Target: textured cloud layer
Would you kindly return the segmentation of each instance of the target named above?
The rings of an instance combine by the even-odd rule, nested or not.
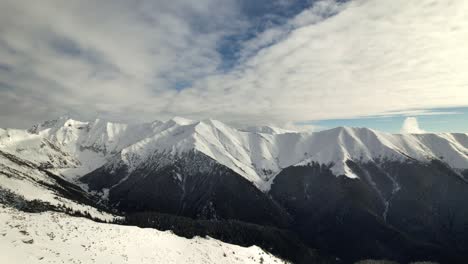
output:
[[[423,0],[417,1],[395,0],[356,0],[345,3],[338,3],[330,0],[317,2],[283,24],[270,27],[240,44],[238,60],[233,68],[223,69],[223,57],[218,46],[228,36],[250,27],[236,0],[169,1],[139,1],[135,4],[127,1],[42,1],[36,4],[30,1],[4,0],[0,6],[0,126],[23,126],[31,122],[64,114],[78,115],[82,118],[92,118],[98,115],[112,119],[137,120],[163,119],[175,115],[197,118],[213,117],[229,122],[264,123],[279,123],[334,118],[347,118],[443,107],[468,106],[468,49],[468,2],[463,0],[443,1]]]

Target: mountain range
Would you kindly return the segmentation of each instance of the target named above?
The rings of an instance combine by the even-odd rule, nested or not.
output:
[[[318,132],[299,132],[267,126],[237,128],[215,120],[195,121],[177,117],[164,122],[158,121],[140,124],[123,124],[98,120],[86,122],[65,118],[44,122],[27,129],[0,129],[0,187],[30,200],[39,200],[55,205],[60,204],[92,212],[98,218],[107,219],[113,214],[124,215],[128,224],[169,229],[184,236],[208,234],[225,241],[242,245],[255,244],[277,255],[297,263],[307,263],[318,254],[325,263],[340,261],[346,263],[368,258],[387,259],[403,262],[429,260],[445,263],[464,263],[468,254],[468,140],[468,133],[391,134],[366,128],[339,127]],[[239,230],[263,230],[254,238],[232,234],[233,222]],[[220,232],[206,231],[213,226],[220,226]],[[190,221],[190,231],[183,225],[173,224]],[[203,226],[202,231],[192,231],[194,226]],[[287,240],[297,251],[283,244]],[[168,217],[172,220],[168,225],[162,220]]]

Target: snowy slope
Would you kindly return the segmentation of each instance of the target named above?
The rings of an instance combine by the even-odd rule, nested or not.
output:
[[[201,263],[286,263],[255,246],[246,248],[221,242],[215,239],[198,237],[191,239],[179,237],[170,232],[164,232],[153,229],[143,229],[136,227],[97,223],[87,219],[72,217],[62,214],[49,212],[38,214],[30,214],[21,212],[0,206],[0,263],[115,263]]]
[[[149,123],[137,124],[133,125],[109,122],[99,119],[92,122],[83,122],[70,119],[65,117],[43,123],[32,127],[28,132],[47,139],[62,150],[80,161],[79,166],[69,166],[60,170],[61,173],[72,179],[85,174],[101,166],[107,162],[109,158],[119,152],[125,147],[141,140],[157,132],[157,127],[163,124],[159,121]]]
[[[5,145],[5,136],[0,136],[0,150],[6,149],[22,156],[17,146],[32,147],[38,153],[37,146],[41,140],[47,140],[71,157],[68,168],[56,166],[63,175],[75,178],[85,174],[105,164],[110,164],[114,167],[124,165],[131,171],[136,169],[157,154],[165,155],[164,162],[170,161],[170,157],[194,150],[201,152],[233,170],[247,179],[263,190],[267,190],[273,177],[284,168],[295,165],[302,165],[312,161],[328,164],[333,163],[332,169],[335,175],[357,176],[345,165],[347,159],[368,161],[378,159],[391,159],[404,160],[409,158],[424,161],[441,158],[453,168],[468,169],[468,134],[389,134],[365,128],[356,128],[340,127],[325,131],[310,133],[293,132],[267,127],[260,127],[244,130],[237,129],[215,120],[194,121],[178,117],[167,121],[132,125],[111,123],[101,120],[90,122],[82,122],[64,118],[38,125],[26,132],[15,130],[21,140],[16,139]],[[46,159],[50,156],[55,157],[61,155],[41,153],[34,159]],[[4,135],[6,131],[12,130],[1,130],[0,135]],[[80,165],[75,166],[75,161],[79,161]]]
[[[309,158],[296,165],[301,165],[310,161],[316,161],[322,163],[332,162],[336,164],[332,169],[336,175],[344,174],[349,177],[356,177],[345,165],[346,160],[356,160],[369,161],[379,159],[404,160],[409,158],[427,162],[431,159],[439,159],[441,156],[451,167],[459,169],[466,169],[468,166],[468,138],[467,134],[393,134],[385,133],[365,128],[358,128],[340,127],[333,129],[319,132],[311,134],[305,141],[300,143],[298,148],[304,145]]]
[[[66,168],[67,167],[79,166],[80,162],[75,156],[65,151],[58,146],[54,144],[47,138],[41,135],[32,134],[24,130],[12,129],[5,129],[7,130],[0,129],[0,151],[12,154],[28,161],[44,167]]]
[[[240,131],[215,120],[205,120],[184,125],[176,124],[153,136],[136,143],[122,150],[120,159],[132,170],[136,168],[146,160],[152,153],[161,152],[170,155],[175,155],[195,149],[207,155],[222,164],[232,169],[262,189],[268,189],[268,184],[274,175],[278,173],[283,168],[294,165],[300,165],[312,161],[328,164],[334,163],[332,170],[337,175],[345,175],[349,177],[356,177],[352,171],[344,164],[349,159],[368,161],[380,158],[403,160],[410,158],[425,161],[442,157],[452,168],[463,169],[468,168],[468,134],[428,134],[408,135],[384,133],[364,128],[346,128],[342,127],[314,133],[287,133],[277,134]]]
[[[13,193],[22,197],[27,201],[39,200],[54,206],[64,206],[75,211],[88,212],[92,216],[104,220],[111,220],[115,218],[115,216],[102,212],[91,206],[79,203],[64,197],[59,193],[56,188],[61,188],[54,179],[45,173],[44,169],[40,169],[35,163],[26,161],[16,156],[0,151],[0,188],[13,192]]]
[[[241,131],[255,133],[274,134],[297,133],[296,132],[298,131],[289,130],[277,127],[271,126],[249,126],[247,127],[238,129]]]
[[[64,197],[57,191],[64,188],[54,179],[46,171],[65,170],[82,166],[82,164],[78,157],[55,144],[46,137],[23,130],[9,129],[5,130],[0,130],[0,188],[10,191],[22,197],[27,201],[38,200],[49,203],[54,206],[64,206],[75,211],[89,212],[94,217],[106,220],[114,219],[113,215],[104,213],[91,206],[82,204]]]

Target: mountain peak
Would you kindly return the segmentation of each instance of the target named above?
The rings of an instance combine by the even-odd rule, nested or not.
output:
[[[341,132],[350,133],[375,132],[374,130],[366,127],[359,127],[343,126],[339,126],[326,130],[327,131],[332,131]]]
[[[41,123],[36,124],[34,125],[30,128],[27,131],[34,134],[37,134],[42,130],[50,128],[59,127],[65,126],[66,123],[76,121],[66,116],[61,116],[61,117],[54,119],[44,121]]]
[[[32,132],[64,147],[66,151],[80,155],[86,151],[91,160],[113,158],[114,154],[121,153],[120,157],[129,156],[128,161],[133,168],[157,152],[175,155],[194,150],[201,152],[243,176],[260,187],[283,168],[310,161],[326,164],[334,163],[333,172],[339,175],[353,176],[346,166],[347,159],[370,161],[384,157],[394,159],[405,159],[409,157],[419,160],[437,159],[443,156],[445,162],[456,168],[464,169],[468,168],[468,138],[467,134],[433,134],[407,135],[384,133],[367,128],[353,127],[338,127],[324,131],[303,133],[284,130],[269,126],[259,126],[248,129],[238,129],[213,119],[195,121],[181,117],[175,117],[165,122],[157,122],[132,125],[113,123],[98,119],[93,122],[83,122],[64,117],[55,120],[47,121],[33,128]]]
[[[167,121],[167,122],[171,122],[179,125],[188,125],[194,123],[195,121],[182,117],[178,116],[176,116],[174,117]]]

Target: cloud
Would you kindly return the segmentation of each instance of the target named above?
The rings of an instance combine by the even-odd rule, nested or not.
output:
[[[70,113],[88,117],[103,115],[120,119],[150,119],[164,112],[166,105],[177,92],[171,88],[176,83],[193,80],[214,72],[221,62],[221,55],[216,51],[217,41],[237,28],[237,8],[234,1],[229,1],[217,7],[217,12],[212,12],[212,7],[219,1],[213,0],[202,0],[195,3],[187,0],[163,1],[140,0],[136,1],[66,1],[50,0],[35,4],[28,1],[5,0],[0,3],[0,80],[2,84],[0,91],[0,103],[2,111],[0,122],[9,124],[5,120],[29,121],[38,117],[48,118],[58,113]],[[6,115],[4,111],[13,112]]]
[[[422,130],[419,126],[419,124],[417,118],[413,117],[407,117],[404,121],[400,132],[404,134],[415,134],[426,133],[426,131]]]
[[[270,28],[260,33],[254,38],[248,40],[243,43],[240,57],[242,62],[251,56],[256,54],[260,49],[267,48],[286,39],[292,31],[304,26],[309,26],[320,22],[331,16],[340,12],[344,6],[332,0],[325,0],[317,2],[309,8],[304,10],[282,25]],[[285,2],[277,2],[283,4],[291,3],[292,2],[289,1]]]
[[[220,70],[224,60],[218,46],[226,37],[252,27],[235,0],[203,0],[194,2],[187,0],[161,1],[140,0],[136,2],[123,1],[67,1],[49,0],[38,3],[22,0],[3,0],[0,8],[0,126],[25,126],[31,122],[54,117],[60,113],[85,118],[99,116],[126,121],[162,119],[177,115],[200,119],[210,117],[233,123],[283,124],[289,122],[382,115],[393,113],[411,113],[412,109],[425,109],[468,106],[468,54],[465,47],[468,40],[468,2],[463,0],[443,1],[423,0],[417,1],[395,0],[356,0],[345,3],[329,0],[316,2],[283,24],[269,27],[252,38],[240,43],[240,58],[230,70]],[[173,88],[181,84],[186,88],[179,91]]]
[[[239,119],[256,119],[301,120],[337,118],[348,118],[381,114],[392,111],[468,105],[468,77],[464,72],[468,64],[464,44],[468,39],[468,20],[464,18],[468,7],[467,1],[417,1],[370,1],[354,1],[347,4],[341,12],[323,21],[295,29],[284,39],[260,51],[235,72],[227,76],[220,76],[216,79],[211,78],[209,82],[223,81],[224,85],[218,84],[212,87],[229,87],[225,93],[218,94],[218,98],[227,97],[232,104],[225,108],[226,115],[238,115]],[[210,94],[215,95],[217,90],[210,90]]]

